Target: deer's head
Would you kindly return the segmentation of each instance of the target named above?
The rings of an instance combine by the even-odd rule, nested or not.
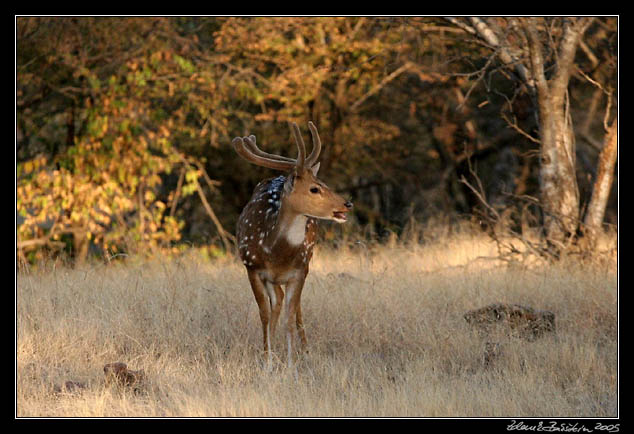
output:
[[[293,122],[292,129],[298,149],[298,155],[295,159],[267,153],[259,149],[254,135],[242,138],[238,137],[234,139],[232,143],[237,153],[251,163],[261,166],[288,172],[283,189],[282,206],[294,214],[334,221],[342,223],[347,220],[347,213],[353,207],[352,203],[330,189],[324,182],[317,178],[320,165],[317,161],[321,151],[321,142],[316,128],[313,123],[309,122],[313,143],[311,154],[306,157],[306,148],[298,126]]]

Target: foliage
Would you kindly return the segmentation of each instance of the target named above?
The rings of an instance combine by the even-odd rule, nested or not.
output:
[[[87,239],[104,250],[116,252],[129,242],[152,248],[179,240],[183,222],[166,213],[171,196],[161,189],[164,179],[185,159],[172,143],[178,114],[167,112],[163,99],[166,94],[175,94],[175,83],[182,88],[192,76],[174,49],[142,40],[140,33],[155,31],[162,23],[143,20],[83,19],[62,23],[60,18],[38,23],[39,19],[20,20],[20,52],[32,61],[18,61],[19,126],[24,135],[31,137],[27,149],[18,149],[17,182],[17,212],[24,220],[18,228],[18,238],[27,247],[53,244],[70,234],[76,240]],[[124,28],[121,35],[114,34],[121,24]],[[188,176],[185,181],[190,185],[196,180]],[[58,27],[68,23],[72,29]],[[44,31],[46,37],[35,37]]]
[[[18,249],[26,255],[40,255],[48,249],[68,248],[75,256],[84,257],[89,245],[101,252],[126,251],[134,246],[145,251],[191,242],[201,244],[230,239],[223,227],[231,228],[257,182],[273,174],[239,160],[229,144],[236,135],[255,134],[266,151],[294,156],[288,121],[304,125],[311,119],[318,127],[324,143],[320,174],[331,186],[354,199],[356,222],[374,234],[400,232],[410,221],[471,213],[479,202],[460,181],[474,163],[492,201],[507,207],[504,194],[531,195],[538,189],[536,145],[512,125],[535,135],[534,109],[492,59],[490,49],[454,24],[436,17],[17,17],[17,175]],[[615,18],[597,19],[587,32],[577,74],[570,85],[572,117],[590,120],[615,90]],[[600,121],[579,122],[580,165],[591,171],[600,139]],[[578,174],[581,193],[590,196],[589,180]],[[596,82],[606,91],[596,97]]]

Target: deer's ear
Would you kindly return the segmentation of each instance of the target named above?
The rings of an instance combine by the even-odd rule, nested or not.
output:
[[[311,171],[315,177],[316,177],[320,167],[320,162],[318,162],[310,168]]]

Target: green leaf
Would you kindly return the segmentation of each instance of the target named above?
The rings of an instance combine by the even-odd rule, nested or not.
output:
[[[198,177],[198,171],[194,169],[190,170],[188,170],[185,175],[185,178],[188,183],[194,183],[197,181]]]
[[[88,77],[88,81],[90,85],[93,90],[100,90],[101,86],[101,84],[100,80],[96,77],[92,75]]]
[[[195,68],[193,64],[189,61],[178,55],[174,55],[174,59],[175,61],[183,71],[188,73],[190,74],[194,72]]]

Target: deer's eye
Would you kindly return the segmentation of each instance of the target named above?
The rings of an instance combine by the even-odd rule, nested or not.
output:
[[[314,194],[319,193],[319,189],[316,187],[311,187],[310,190],[310,192]]]

